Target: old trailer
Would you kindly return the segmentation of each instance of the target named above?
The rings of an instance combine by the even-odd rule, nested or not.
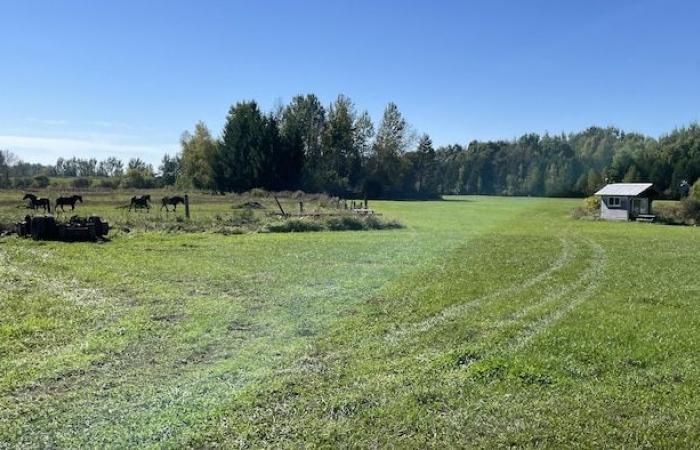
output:
[[[55,217],[46,215],[47,216],[26,216],[24,221],[16,224],[16,231],[19,236],[30,237],[35,240],[54,240],[71,242],[78,241],[92,241],[105,240],[109,230],[109,224],[101,220],[99,216],[82,217],[74,216],[67,222],[58,222]]]

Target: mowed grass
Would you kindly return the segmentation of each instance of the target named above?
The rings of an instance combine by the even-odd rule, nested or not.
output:
[[[527,446],[568,447],[633,446],[692,447],[700,438],[700,365],[698,347],[700,280],[696,275],[700,235],[696,228],[571,220],[569,214],[577,200],[470,197],[455,197],[443,202],[374,202],[373,207],[407,227],[389,231],[242,235],[141,233],[119,235],[109,244],[40,243],[11,237],[0,239],[0,447],[226,446],[231,447],[458,447]]]

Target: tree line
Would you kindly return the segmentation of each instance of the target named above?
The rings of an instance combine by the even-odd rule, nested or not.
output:
[[[115,157],[109,157],[100,161],[94,158],[58,158],[55,165],[47,165],[24,162],[11,151],[0,151],[0,188],[12,187],[21,189],[34,188],[47,188],[50,184],[50,177],[63,178],[71,178],[73,187],[80,188],[86,188],[93,184],[94,178],[101,178],[97,187],[110,188],[124,187],[131,188],[163,187],[165,178],[154,170],[153,166],[138,158],[131,158],[126,164],[121,160]]]
[[[512,141],[471,142],[467,147],[456,145],[437,149],[438,170],[441,174],[439,191],[444,194],[456,193],[464,194],[556,196],[589,196],[609,182],[652,182],[659,191],[669,198],[678,198],[684,181],[692,185],[700,176],[700,126],[694,124],[675,130],[657,140],[637,133],[626,133],[614,127],[593,127],[578,133],[555,135],[526,134]]]
[[[228,192],[262,188],[270,190],[297,190],[379,198],[435,198],[443,194],[523,195],[542,196],[588,196],[608,182],[651,182],[668,197],[679,197],[683,180],[693,184],[700,176],[700,127],[697,123],[678,129],[657,139],[637,133],[628,133],[613,127],[592,127],[580,132],[556,135],[531,133],[512,140],[474,141],[465,146],[456,144],[435,148],[428,134],[417,136],[394,103],[388,104],[376,128],[367,111],[359,111],[348,97],[340,95],[327,107],[313,94],[295,96],[289,103],[270,112],[263,112],[255,101],[238,102],[230,108],[221,136],[214,136],[203,122],[196,124],[193,131],[182,134],[180,150],[173,157],[166,153],[157,171],[138,158],[125,163],[113,157],[104,160],[72,158],[59,160],[51,166],[22,163],[6,151],[0,159],[0,185],[9,183],[10,178],[46,176],[84,177],[108,177],[127,187],[149,187],[175,185],[181,188]]]
[[[341,95],[326,108],[314,94],[294,97],[288,105],[270,113],[263,113],[255,101],[239,102],[230,108],[221,138],[214,138],[204,123],[198,123],[192,134],[186,132],[181,139],[182,150],[178,156],[179,168],[175,182],[183,186],[221,191],[244,191],[257,187],[272,190],[291,190],[300,189],[310,192],[325,192],[336,195],[358,195],[376,198],[434,198],[438,196],[436,153],[430,138],[426,135],[417,138],[396,105],[389,103],[376,130],[367,111],[359,112],[348,97]]]

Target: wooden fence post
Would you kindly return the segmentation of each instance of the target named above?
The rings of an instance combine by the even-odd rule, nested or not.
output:
[[[279,208],[282,215],[282,217],[287,217],[287,215],[282,207],[282,206],[276,196],[273,195],[273,197],[278,207]]]
[[[187,219],[190,219],[189,197],[187,193],[186,194],[184,195],[185,205],[185,215]]]

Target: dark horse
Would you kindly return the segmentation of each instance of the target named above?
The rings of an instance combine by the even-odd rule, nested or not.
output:
[[[150,194],[146,194],[148,195],[136,196],[132,197],[130,203],[129,207],[129,211],[131,211],[132,207],[136,209],[143,208],[150,210],[150,204],[151,198]]]
[[[50,200],[46,198],[37,198],[37,196],[33,194],[25,194],[22,200],[31,200],[31,209],[37,209],[42,206],[45,212],[51,212],[50,207]]]
[[[81,195],[75,195],[68,197],[60,197],[56,200],[55,207],[56,212],[60,206],[62,211],[64,211],[64,205],[71,205],[71,211],[73,211],[78,200],[81,204],[83,201]]]
[[[172,196],[174,197],[164,197],[162,198],[162,202],[161,211],[164,207],[167,211],[169,211],[168,206],[170,205],[174,206],[174,211],[176,211],[176,208],[178,204],[185,204],[185,200],[184,197],[176,196]]]

